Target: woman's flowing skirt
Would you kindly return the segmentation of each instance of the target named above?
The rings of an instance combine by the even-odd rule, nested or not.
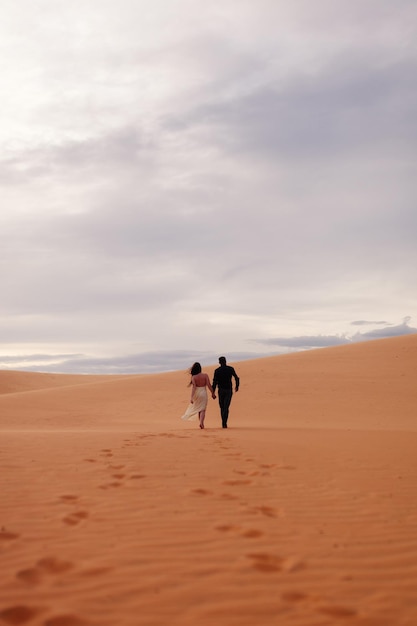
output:
[[[190,403],[181,419],[186,420],[197,420],[199,412],[206,409],[208,400],[206,386],[203,387],[196,387],[194,396],[193,403]]]

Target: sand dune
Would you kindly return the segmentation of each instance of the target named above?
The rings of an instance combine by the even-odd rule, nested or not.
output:
[[[104,381],[109,378],[106,376],[67,375],[44,373],[37,373],[21,371],[0,371],[0,394],[18,393],[42,389],[47,389],[65,386],[72,386],[80,384],[88,384],[95,381]]]
[[[0,563],[0,624],[27,624],[35,626],[67,626],[258,625],[321,626],[347,624],[358,626],[415,626],[417,622],[417,453],[416,387],[417,335],[242,362],[234,364],[242,380],[241,390],[233,398],[229,430],[221,430],[217,402],[210,402],[204,431],[179,419],[189,399],[188,377],[185,372],[135,376],[73,376],[0,372]],[[203,368],[211,375],[214,367]]]

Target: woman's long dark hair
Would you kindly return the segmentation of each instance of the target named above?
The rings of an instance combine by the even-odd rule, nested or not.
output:
[[[201,364],[197,362],[196,361],[190,369],[189,372],[191,376],[191,377],[202,372],[202,371]],[[189,387],[192,383],[192,381],[190,380]]]

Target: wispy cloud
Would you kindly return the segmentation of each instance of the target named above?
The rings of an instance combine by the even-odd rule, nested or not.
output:
[[[40,354],[0,357],[0,369],[6,369],[39,372],[98,374],[147,374],[182,370],[186,373],[194,361],[201,362],[206,369],[217,366],[219,354],[209,351],[178,350],[162,351],[163,350],[121,355],[116,357],[93,357],[81,354]],[[322,335],[283,337],[277,337],[253,340],[252,343],[262,344],[269,348],[268,352],[258,351],[231,351],[226,354],[229,363],[261,358],[267,356],[283,354],[289,351],[299,351],[343,345],[359,342],[417,333],[417,329],[409,325],[410,318],[406,317],[402,324],[396,325],[385,323],[387,327],[349,336],[331,335]]]
[[[357,320],[350,323],[353,325],[361,326],[370,325],[382,325],[387,326],[391,325],[388,322],[384,321],[373,321],[361,320]]]
[[[355,341],[366,340],[390,337],[398,336],[417,333],[417,328],[410,327],[409,322],[411,321],[411,317],[407,316],[401,324],[395,325],[388,325],[384,328],[376,329],[371,330],[364,333],[358,333],[354,335],[352,339]]]
[[[7,369],[37,372],[50,372],[66,374],[74,373],[93,374],[129,374],[154,373],[183,370],[187,372],[193,363],[199,361],[205,368],[218,366],[218,353],[183,351],[164,351],[125,355],[120,357],[98,358],[93,358],[86,355],[37,355],[17,357],[13,359],[0,357],[0,368]],[[228,362],[236,362],[260,357],[265,355],[259,352],[233,352],[227,354]]]
[[[42,362],[53,363],[57,363],[65,361],[69,359],[75,359],[80,357],[83,355],[69,354],[55,354],[51,355],[45,354],[32,354],[28,355],[16,355],[12,356],[4,355],[0,356],[0,366],[9,366],[15,364],[19,364],[21,367],[23,363],[30,364]]]
[[[385,328],[375,329],[362,333],[358,332],[351,336],[338,336],[340,335],[324,336],[320,335],[314,336],[282,337],[276,337],[259,340],[256,342],[272,346],[276,346],[282,348],[291,348],[301,350],[347,344],[360,341],[365,341],[417,333],[417,329],[409,326],[410,317],[405,317],[403,324],[391,325],[386,322],[368,322],[362,321],[352,322],[353,325],[384,324]]]

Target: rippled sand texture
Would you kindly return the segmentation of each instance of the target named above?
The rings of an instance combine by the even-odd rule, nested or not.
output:
[[[184,423],[179,419],[189,399],[188,376],[183,372],[145,376],[76,377],[0,372],[0,624],[27,624],[31,626],[195,626],[289,625],[294,626],[415,626],[417,622],[417,417],[416,407],[417,335],[236,363],[243,387],[233,398],[229,429],[222,429],[216,401],[209,404],[205,431],[195,422]]]

